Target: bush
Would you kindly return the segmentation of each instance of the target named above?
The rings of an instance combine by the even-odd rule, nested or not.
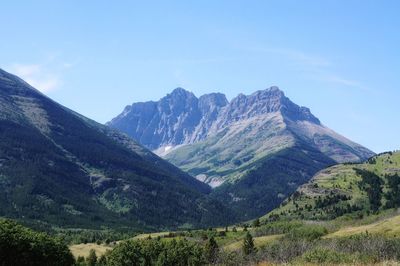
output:
[[[341,250],[345,252],[352,253],[358,253],[366,255],[372,260],[376,261],[393,260],[400,260],[400,239],[392,238],[387,238],[383,236],[379,236],[367,234],[360,234],[336,240],[335,243],[336,249]]]
[[[303,226],[303,222],[293,221],[278,221],[276,222],[271,222],[259,227],[255,229],[254,234],[255,237],[267,235],[280,234],[285,234],[296,228]]]
[[[2,265],[50,265],[69,266],[74,264],[74,259],[68,248],[61,240],[53,238],[43,233],[37,233],[12,221],[0,219],[0,261]]]
[[[257,254],[260,261],[270,261],[278,263],[288,263],[305,253],[307,251],[313,248],[315,244],[312,242],[300,239],[292,239],[284,238],[282,239],[268,244],[261,249]]]
[[[312,263],[320,264],[325,263],[333,264],[350,263],[354,262],[355,260],[354,256],[336,251],[318,247],[318,248],[313,249],[304,253],[302,257],[305,262]]]
[[[325,227],[312,225],[304,225],[304,226],[291,230],[287,235],[288,238],[293,239],[303,239],[309,241],[320,239],[320,238],[328,233],[328,231]]]
[[[108,265],[116,266],[157,265],[171,265],[182,266],[191,265],[193,266],[205,264],[204,253],[204,249],[196,243],[190,242],[184,239],[182,240],[176,240],[174,239],[170,241],[164,241],[148,240],[138,241],[132,240],[121,243],[107,255],[107,261]]]

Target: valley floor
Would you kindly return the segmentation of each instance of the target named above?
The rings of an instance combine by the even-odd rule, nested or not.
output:
[[[132,240],[141,242],[152,241],[163,241],[184,240],[206,246],[211,237],[215,240],[219,248],[219,256],[218,265],[279,265],[283,264],[294,265],[400,265],[400,215],[397,210],[389,210],[375,215],[371,215],[355,221],[347,221],[342,218],[331,221],[320,222],[299,220],[270,222],[256,226],[246,228],[240,227],[219,228],[179,232],[162,232],[138,235],[128,240],[123,240],[109,244],[99,243],[92,243],[71,245],[70,250],[76,258],[89,256],[90,250],[94,250],[99,257],[121,243]],[[248,255],[243,254],[243,244],[248,231],[251,235],[256,251]]]

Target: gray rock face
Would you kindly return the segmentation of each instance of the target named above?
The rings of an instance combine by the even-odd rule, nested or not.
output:
[[[231,131],[233,135],[240,131],[242,137],[233,143],[228,142],[223,145],[237,145],[245,140],[248,142],[251,137],[246,131],[257,137],[257,141],[262,145],[271,140],[272,136],[281,135],[287,141],[288,137],[297,141],[300,139],[316,148],[337,162],[358,161],[368,158],[373,152],[341,136],[322,125],[318,118],[314,116],[308,108],[299,106],[291,101],[278,87],[273,87],[258,91],[250,95],[240,94],[229,102],[223,94],[219,93],[206,94],[198,98],[192,93],[180,88],[175,89],[172,93],[156,102],[136,103],[125,108],[124,112],[112,120],[108,125],[123,131],[160,155],[164,155],[182,145],[194,144],[216,136],[222,136],[223,131]],[[287,145],[278,142],[275,147]],[[270,144],[268,150],[274,145]],[[269,132],[263,135],[262,132]]]
[[[282,112],[283,115],[286,116],[292,120],[304,120],[319,124],[321,122],[314,116],[313,116],[308,108],[299,106],[290,101],[279,88],[274,86],[268,89],[258,91],[248,96],[241,94],[232,100],[220,113],[216,124],[218,128],[221,128],[237,121],[249,119],[253,117],[264,115],[271,113]]]
[[[135,103],[126,107],[122,114],[118,116],[108,123],[109,126],[119,129],[125,132],[148,148],[154,150],[164,146],[173,146],[195,142],[205,138],[210,127],[217,118],[219,113],[220,109],[228,104],[225,94],[215,93],[204,95],[198,98],[192,93],[181,88],[177,88],[171,93],[156,102]]]

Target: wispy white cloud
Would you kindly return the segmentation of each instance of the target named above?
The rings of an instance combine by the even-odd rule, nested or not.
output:
[[[26,64],[16,63],[12,64],[10,68],[11,72],[25,80],[29,84],[37,89],[42,92],[45,93],[52,91],[56,89],[61,85],[61,81],[58,75],[54,73],[48,69],[44,66],[39,64]]]
[[[322,81],[328,83],[335,84],[347,87],[361,90],[366,92],[370,92],[371,90],[365,86],[362,82],[354,79],[349,78],[343,75],[337,73],[332,69],[334,65],[331,61],[322,57],[311,55],[298,51],[288,50],[284,50],[280,49],[279,52],[290,60],[312,79]]]
[[[291,61],[294,65],[298,65],[310,67],[328,67],[332,65],[332,63],[328,60],[327,59],[320,56],[308,54],[301,51],[294,50],[290,49],[276,48],[268,48],[264,51],[271,53],[277,54],[281,56],[285,57]]]
[[[368,88],[359,81],[345,78],[331,73],[322,73],[316,77],[320,79],[321,80],[327,82],[334,83],[342,85],[349,87],[356,88],[366,92],[370,92],[370,89]]]
[[[253,52],[262,53],[278,56],[287,61],[289,66],[295,67],[297,71],[307,78],[324,82],[361,90],[371,92],[371,90],[365,86],[361,81],[349,78],[344,75],[338,73],[333,62],[327,58],[317,55],[308,53],[298,50],[282,48],[260,47],[251,47],[249,50]]]
[[[9,65],[8,65],[7,69],[12,73],[18,76],[34,87],[38,90],[44,93],[48,93],[61,88],[63,84],[63,77],[64,73],[74,67],[79,63],[79,59],[71,60],[67,61],[61,60],[61,52],[49,52],[44,55],[41,61],[33,63],[29,63],[15,62]]]

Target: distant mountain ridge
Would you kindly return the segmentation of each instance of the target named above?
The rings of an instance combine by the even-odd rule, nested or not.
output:
[[[209,224],[222,223],[232,219],[230,212],[219,202],[209,198],[210,188],[149,151],[124,134],[97,123],[62,106],[44,95],[19,78],[0,69],[0,216],[22,220],[27,223],[35,223],[65,227],[92,228],[108,227],[115,228],[175,228],[181,226],[203,226]]]
[[[223,94],[217,93],[204,95],[198,98],[192,93],[179,88],[157,102],[139,103],[126,107],[124,112],[108,123],[109,126],[122,130],[172,163],[204,182],[215,188],[211,195],[235,209],[242,219],[249,219],[265,213],[278,205],[299,186],[308,181],[315,173],[324,168],[342,162],[357,162],[365,160],[375,153],[349,140],[326,127],[305,107],[301,107],[289,100],[278,87],[272,87],[249,95],[240,94],[229,102]]]
[[[145,146],[164,156],[176,147],[183,145],[196,143],[216,134],[225,128],[240,121],[245,121],[259,117],[277,114],[281,116],[284,124],[293,133],[312,142],[319,149],[337,162],[362,161],[373,155],[371,151],[343,137],[322,125],[319,119],[312,114],[309,108],[299,106],[290,101],[279,88],[274,86],[268,89],[258,91],[248,96],[240,94],[229,102],[224,94],[218,93],[206,94],[198,98],[192,93],[181,88],[176,89],[158,101],[135,103],[126,107],[122,113],[106,124],[125,132]],[[340,153],[332,151],[327,147],[331,144],[327,138],[339,140],[343,144]]]

